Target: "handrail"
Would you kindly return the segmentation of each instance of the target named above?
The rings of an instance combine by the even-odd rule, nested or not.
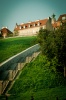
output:
[[[5,69],[3,70],[7,69],[7,67],[14,63],[18,63],[21,58],[23,57],[23,58],[29,55],[29,54],[33,54],[32,53],[37,51],[37,49],[38,51],[40,47],[39,44],[35,44],[37,45],[34,45],[19,53],[12,57],[0,64],[0,70]]]

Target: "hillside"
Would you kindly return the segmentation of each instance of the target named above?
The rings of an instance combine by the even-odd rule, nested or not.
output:
[[[37,43],[35,42],[36,38],[35,35],[34,37],[23,37],[15,38],[1,39],[0,42],[0,63],[13,56],[20,52],[33,45]]]
[[[31,96],[33,96],[34,100],[57,100],[58,97],[59,99],[60,100],[64,100],[66,97],[66,79],[64,79],[63,75],[59,72],[56,71],[55,66],[56,64],[54,60],[51,61],[53,62],[49,62],[46,57],[47,56],[39,55],[36,60],[27,65],[26,65],[22,71],[21,76],[20,74],[19,79],[16,80],[12,88],[9,92],[11,95],[9,98],[9,100],[31,100]]]

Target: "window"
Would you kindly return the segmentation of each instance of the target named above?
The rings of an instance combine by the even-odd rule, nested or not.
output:
[[[25,25],[22,27],[25,28]]]
[[[35,24],[34,22],[34,26],[35,28]]]
[[[63,18],[62,16],[62,20],[65,20],[66,19],[65,15]]]
[[[29,26],[32,27],[32,25]]]
[[[30,25],[29,23],[29,27],[30,29]]]
[[[26,28],[28,27],[26,26],[25,26]]]
[[[38,27],[40,25],[39,21],[38,23]]]
[[[40,24],[41,26],[41,23]]]
[[[34,25],[37,26],[37,24]]]

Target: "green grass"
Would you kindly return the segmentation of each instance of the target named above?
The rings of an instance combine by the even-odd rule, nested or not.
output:
[[[14,95],[12,94],[9,98],[8,100],[31,100],[31,97],[33,94],[34,100],[58,100],[56,99],[58,96],[59,100],[64,100],[66,97],[66,87],[57,87],[55,88],[47,89],[43,89],[36,92],[28,91],[27,91],[24,93],[19,92],[19,94]]]
[[[19,37],[21,38],[16,38],[2,39],[0,41],[0,63],[4,61],[14,55],[20,52],[33,45],[36,44],[35,40],[36,42],[36,37]]]
[[[11,95],[9,98],[9,100],[31,100],[31,97],[33,94],[34,100],[56,100],[56,96],[57,98],[58,96],[59,100],[64,100],[66,97],[66,80],[60,72],[56,72],[54,65],[56,63],[52,61],[53,62],[49,62],[46,57],[47,56],[44,56],[40,55],[36,60],[25,66],[23,70],[22,71],[21,75],[20,75],[19,79],[16,80],[12,88],[9,92]]]

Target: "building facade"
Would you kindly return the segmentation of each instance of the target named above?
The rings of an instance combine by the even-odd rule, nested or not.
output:
[[[33,22],[23,23],[19,25],[17,23],[14,30],[14,32],[17,31],[19,36],[33,36],[38,34],[36,33],[40,30],[41,26],[43,29],[51,30],[52,32],[53,28],[51,22],[51,18],[49,17],[48,19],[38,20],[37,20]]]
[[[53,30],[59,29],[58,28],[63,24],[61,23],[66,22],[66,14],[63,14],[59,16],[58,20],[53,23],[52,22]]]
[[[5,37],[12,36],[13,36],[13,33],[6,27],[2,27],[2,29],[0,31],[0,35],[5,38]]]

